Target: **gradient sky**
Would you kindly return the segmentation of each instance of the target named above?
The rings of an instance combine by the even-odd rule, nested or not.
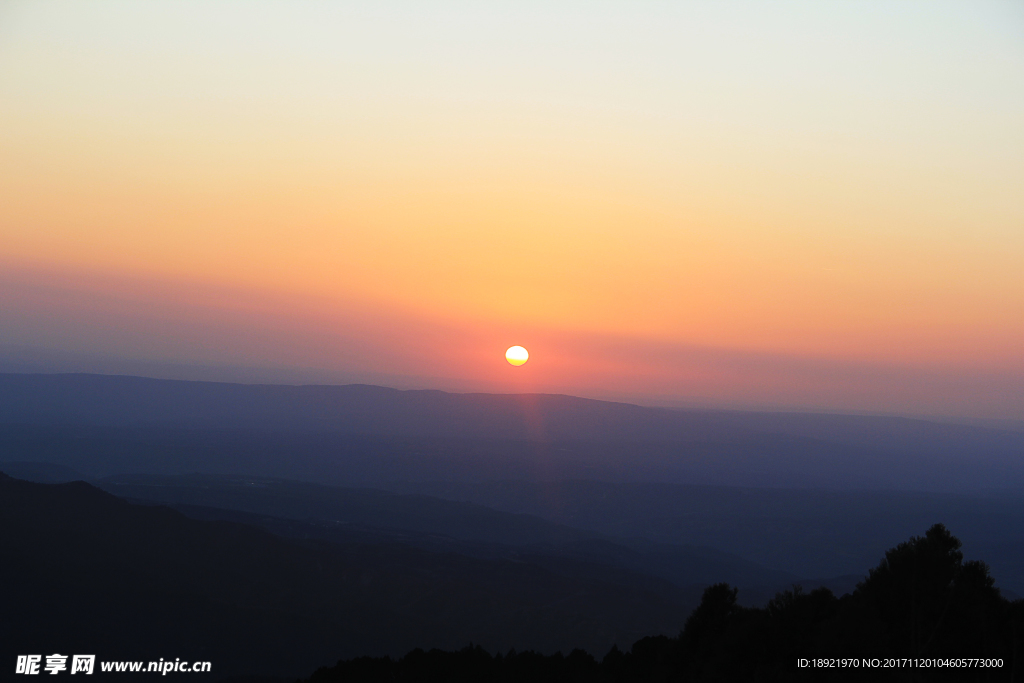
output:
[[[268,381],[365,381],[395,386],[497,391],[552,391],[657,404],[787,408],[1024,419],[1024,4],[1017,2],[682,3],[678,2],[268,3],[206,2],[7,2],[0,5],[0,349],[10,366]],[[506,365],[503,350],[515,343],[529,348],[532,360],[520,369]]]

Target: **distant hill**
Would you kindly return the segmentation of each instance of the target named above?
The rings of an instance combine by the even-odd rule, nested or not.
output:
[[[55,485],[35,484],[0,475],[0,542],[5,558],[0,564],[0,595],[8,618],[0,619],[0,655],[9,662],[15,654],[52,652],[95,653],[102,659],[154,660],[168,656],[213,661],[217,677],[233,673],[296,675],[341,658],[366,654],[400,654],[414,647],[458,648],[473,640],[492,650],[533,649],[548,652],[584,647],[601,654],[614,642],[624,646],[647,634],[678,631],[691,606],[674,603],[664,584],[648,579],[646,588],[569,577],[526,562],[478,559],[450,553],[431,552],[395,543],[368,544],[289,541],[248,525],[219,521],[196,521],[165,507],[133,505],[82,482]]]
[[[232,519],[256,525],[284,535],[337,541],[370,543],[397,542],[421,548],[487,558],[501,558],[528,561],[574,577],[584,570],[591,576],[611,577],[625,569],[631,577],[656,577],[689,591],[680,601],[696,596],[706,585],[726,580],[745,589],[757,587],[773,593],[799,581],[797,575],[770,569],[710,547],[658,543],[643,539],[617,538],[560,525],[532,515],[501,512],[478,504],[453,501],[421,495],[399,495],[379,490],[342,488],[278,480],[197,475],[179,477],[115,476],[96,483],[105,490],[128,499],[152,501],[174,506],[188,516],[210,519]],[[250,516],[226,515],[215,511],[240,511]]]
[[[362,485],[402,480],[492,481],[506,479],[558,480],[565,479],[807,488],[957,491],[1024,488],[1024,433],[900,418],[858,416],[667,410],[556,395],[453,394],[436,391],[404,391],[361,385],[339,386],[244,385],[113,376],[0,374],[0,460],[46,460],[73,468],[90,477],[133,472],[180,474],[189,472],[236,473]]]
[[[5,374],[0,374],[0,423],[14,424],[120,426],[177,426],[193,428],[287,430],[390,436],[528,440],[543,441],[741,442],[754,435],[781,434],[891,450],[952,452],[965,445],[1005,448],[1024,445],[1024,436],[1015,431],[894,417],[797,413],[768,413],[656,408],[552,394],[459,394],[429,390],[400,390],[368,385],[258,385],[155,379],[126,376],[78,374]]]
[[[499,510],[529,514],[580,529],[616,537],[638,537],[661,543],[711,546],[768,567],[815,578],[863,574],[882,551],[921,528],[940,522],[957,529],[967,551],[988,561],[1002,589],[1009,589],[1013,595],[1024,595],[1024,491],[984,495],[891,491],[838,491],[702,486],[659,483],[619,483],[588,481],[537,482],[514,480],[499,482],[409,482],[393,486],[396,491],[424,493],[457,501],[478,502]]]

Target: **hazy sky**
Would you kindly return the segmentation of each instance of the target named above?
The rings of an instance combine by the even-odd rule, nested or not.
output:
[[[52,368],[117,371],[115,361],[187,366],[246,368],[241,378],[293,377],[461,389],[554,391],[640,401],[1024,418],[1024,4],[972,2],[727,3],[637,2],[233,3],[204,2],[8,2],[0,4],[0,345],[7,353],[66,359]],[[505,347],[527,346],[532,360],[520,369],[504,363]]]

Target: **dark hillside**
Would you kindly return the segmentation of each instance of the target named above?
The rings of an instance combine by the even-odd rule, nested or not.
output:
[[[579,645],[601,652],[614,642],[625,644],[644,634],[677,628],[687,609],[660,594],[595,580],[570,579],[530,564],[425,551],[398,544],[334,544],[290,542],[247,525],[191,520],[168,508],[132,505],[82,482],[56,485],[33,484],[4,476],[0,478],[0,543],[4,549],[0,578],[5,617],[0,623],[3,657],[30,652],[94,652],[102,659],[156,659],[167,656],[213,661],[217,675],[232,673],[297,674],[341,657],[365,654],[397,654],[418,646],[453,648],[472,640],[493,649],[531,648],[549,652]]]

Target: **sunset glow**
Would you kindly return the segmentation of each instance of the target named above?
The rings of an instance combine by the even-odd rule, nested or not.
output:
[[[1024,419],[1024,164],[1024,11],[1019,3],[800,3],[792,4],[560,3],[254,3],[250,12],[230,3],[110,2],[12,2],[0,8],[0,342],[9,362],[35,367],[261,381],[350,382],[474,391],[543,391],[675,405],[820,409]],[[510,339],[525,339],[543,361],[513,373],[496,359]]]

